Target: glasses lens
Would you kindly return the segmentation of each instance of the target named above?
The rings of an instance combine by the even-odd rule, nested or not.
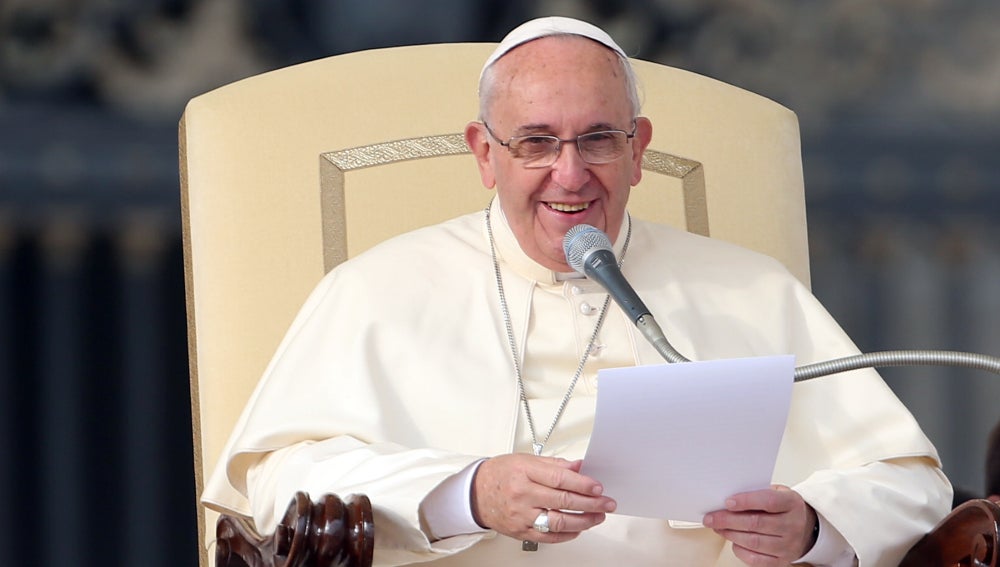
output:
[[[624,154],[627,140],[627,133],[620,131],[602,131],[581,135],[578,139],[578,143],[583,159],[587,162],[593,164],[599,164],[611,162],[619,158]]]
[[[509,143],[509,148],[513,157],[521,159],[525,167],[544,167],[554,162],[559,148],[559,139],[552,136],[524,136],[512,138]]]

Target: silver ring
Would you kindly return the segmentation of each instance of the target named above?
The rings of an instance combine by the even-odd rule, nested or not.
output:
[[[543,510],[536,518],[533,524],[533,528],[537,531],[541,533],[548,533],[550,530],[549,521],[548,510]]]

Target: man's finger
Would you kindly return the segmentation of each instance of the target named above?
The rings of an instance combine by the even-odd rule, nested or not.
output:
[[[772,513],[780,513],[787,512],[793,509],[798,500],[797,494],[790,490],[770,489],[760,490],[736,494],[726,499],[725,504],[725,509],[733,512],[752,511],[762,511]]]

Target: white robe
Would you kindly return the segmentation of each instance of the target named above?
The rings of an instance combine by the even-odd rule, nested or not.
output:
[[[204,494],[203,503],[226,513],[253,516],[261,532],[271,532],[297,489],[311,495],[366,493],[375,508],[377,566],[429,561],[442,565],[741,565],[724,541],[708,529],[673,527],[665,521],[614,515],[568,544],[542,545],[537,553],[520,552],[520,542],[493,533],[462,535],[430,543],[420,527],[419,503],[438,483],[480,457],[530,449],[482,211],[389,240],[334,269],[321,281],[299,313],[251,399]],[[933,445],[874,370],[860,370],[796,384],[773,481],[794,487],[851,545],[863,565],[896,565],[907,549],[949,511],[951,492]],[[774,260],[719,241],[636,220],[622,270],[677,350],[693,360],[793,353],[800,365],[857,353],[855,346],[803,285]],[[545,434],[587,344],[606,294],[590,280],[557,281],[553,273],[524,256],[494,203],[492,219],[506,296],[538,436]],[[572,397],[543,454],[582,459],[591,430],[598,368],[664,362],[614,303]],[[624,226],[614,248],[619,255],[626,235]]]

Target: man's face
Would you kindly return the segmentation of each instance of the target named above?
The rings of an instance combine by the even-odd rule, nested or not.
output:
[[[469,124],[465,136],[476,155],[484,185],[496,188],[502,209],[521,247],[529,257],[552,270],[569,271],[562,245],[563,236],[573,226],[584,223],[598,227],[614,239],[620,229],[630,190],[641,178],[641,156],[652,134],[648,119],[641,118],[636,121],[636,137],[629,141],[624,156],[612,162],[598,165],[585,163],[575,143],[563,143],[557,161],[549,167],[528,169],[478,123]],[[550,135],[569,140],[589,132],[613,129],[633,132],[633,116],[625,86],[624,71],[614,52],[597,43],[581,37],[545,37],[519,46],[495,63],[495,94],[485,116],[490,128],[501,141],[527,134]]]

